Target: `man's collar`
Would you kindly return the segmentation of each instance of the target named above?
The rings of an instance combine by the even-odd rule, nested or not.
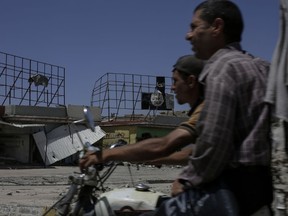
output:
[[[198,79],[200,83],[204,84],[204,81],[210,70],[208,69],[213,62],[221,56],[226,53],[227,53],[227,50],[237,50],[242,51],[242,48],[240,43],[238,42],[235,42],[228,44],[224,47],[218,50],[207,60],[203,69],[201,73],[200,74]]]
[[[199,105],[203,102],[203,97],[199,97],[198,99],[193,105],[187,115],[190,116],[192,115],[195,110],[198,106]]]

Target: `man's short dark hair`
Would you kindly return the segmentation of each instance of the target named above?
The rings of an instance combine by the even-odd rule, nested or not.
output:
[[[240,42],[242,38],[242,33],[244,28],[244,24],[241,12],[237,5],[232,2],[228,0],[208,0],[201,3],[195,8],[194,13],[199,10],[201,10],[200,18],[207,22],[207,23],[212,24],[216,18],[221,18],[224,22],[224,33],[226,37],[226,42],[229,43],[236,42]]]

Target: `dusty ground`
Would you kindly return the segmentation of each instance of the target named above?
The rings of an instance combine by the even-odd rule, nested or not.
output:
[[[58,200],[66,191],[69,185],[68,176],[73,174],[75,172],[79,172],[79,168],[76,166],[56,166],[58,167],[38,168],[29,169],[23,168],[0,169],[0,204],[11,205],[24,205],[41,206],[45,207],[50,206]],[[115,171],[106,182],[106,186],[110,188],[119,187],[132,186],[132,185],[140,182],[148,184],[153,189],[169,194],[171,182],[182,169],[168,167],[160,168],[142,167],[138,170],[135,166],[131,166],[131,175],[127,166],[118,166]]]

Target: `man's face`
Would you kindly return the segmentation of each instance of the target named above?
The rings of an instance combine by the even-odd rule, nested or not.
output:
[[[172,75],[173,83],[171,89],[175,93],[177,101],[180,105],[187,103],[189,103],[189,100],[191,100],[191,89],[189,86],[188,82],[187,82],[184,80],[182,78],[180,74],[177,70],[175,70]]]
[[[201,59],[208,59],[211,55],[211,50],[210,52],[211,46],[211,26],[205,21],[200,18],[201,10],[197,10],[199,11],[196,11],[192,18],[192,21],[190,25],[190,29],[186,36],[186,40],[190,41],[190,42],[192,46],[192,51],[194,51],[196,57],[200,58]]]

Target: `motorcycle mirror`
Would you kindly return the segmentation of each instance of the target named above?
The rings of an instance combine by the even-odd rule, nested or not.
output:
[[[94,119],[91,111],[89,107],[88,106],[84,106],[83,110],[84,114],[85,121],[88,128],[89,128],[94,132],[95,132],[95,128]]]

